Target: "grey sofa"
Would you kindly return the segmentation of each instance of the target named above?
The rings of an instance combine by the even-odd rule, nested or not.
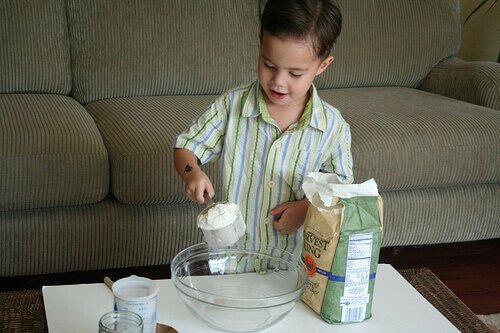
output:
[[[188,201],[173,167],[172,148],[174,138],[224,90],[255,80],[261,0],[44,0],[0,0],[0,276],[11,276],[167,264],[179,250],[202,240],[194,221],[201,207]],[[383,246],[427,244],[500,238],[500,63],[466,62],[456,58],[460,42],[459,0],[341,0],[344,17],[343,31],[334,50],[335,64],[315,82],[323,98],[340,109],[352,128],[356,183],[374,177],[379,185],[384,202],[385,232]],[[218,165],[206,166],[215,183],[219,184]]]

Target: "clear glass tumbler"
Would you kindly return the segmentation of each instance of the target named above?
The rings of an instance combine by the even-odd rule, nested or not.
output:
[[[112,311],[105,314],[100,318],[99,323],[99,333],[143,333],[143,321],[141,317],[137,314],[133,312],[125,311]]]

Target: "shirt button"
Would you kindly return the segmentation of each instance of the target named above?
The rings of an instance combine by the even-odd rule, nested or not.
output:
[[[268,217],[267,216],[264,220],[265,225],[266,224],[269,224],[271,221],[272,220]]]
[[[269,181],[268,185],[269,183],[269,187],[274,187],[275,183],[274,181]]]

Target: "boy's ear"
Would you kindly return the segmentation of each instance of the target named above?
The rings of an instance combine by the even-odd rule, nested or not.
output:
[[[333,62],[334,58],[334,57],[330,55],[322,61],[320,65],[316,74],[316,76],[320,74],[325,71],[332,62]]]

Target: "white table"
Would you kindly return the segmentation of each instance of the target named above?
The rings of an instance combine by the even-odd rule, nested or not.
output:
[[[301,302],[281,321],[262,332],[285,332],[289,333],[298,332],[318,333],[331,332],[340,333],[347,332],[351,333],[362,332],[435,332],[439,333],[460,332],[421,295],[391,266],[386,264],[380,264],[378,268],[372,308],[372,318],[364,322],[346,325],[330,325],[325,322],[305,304]],[[47,286],[42,289],[49,333],[87,333],[97,332],[97,324],[101,315],[113,309],[113,297],[111,291],[102,283],[92,284],[53,286]],[[206,333],[217,331],[208,327],[201,321],[191,314],[178,297],[171,280],[156,280],[160,288],[158,299],[158,321],[169,325],[175,328],[181,333],[201,332]]]

